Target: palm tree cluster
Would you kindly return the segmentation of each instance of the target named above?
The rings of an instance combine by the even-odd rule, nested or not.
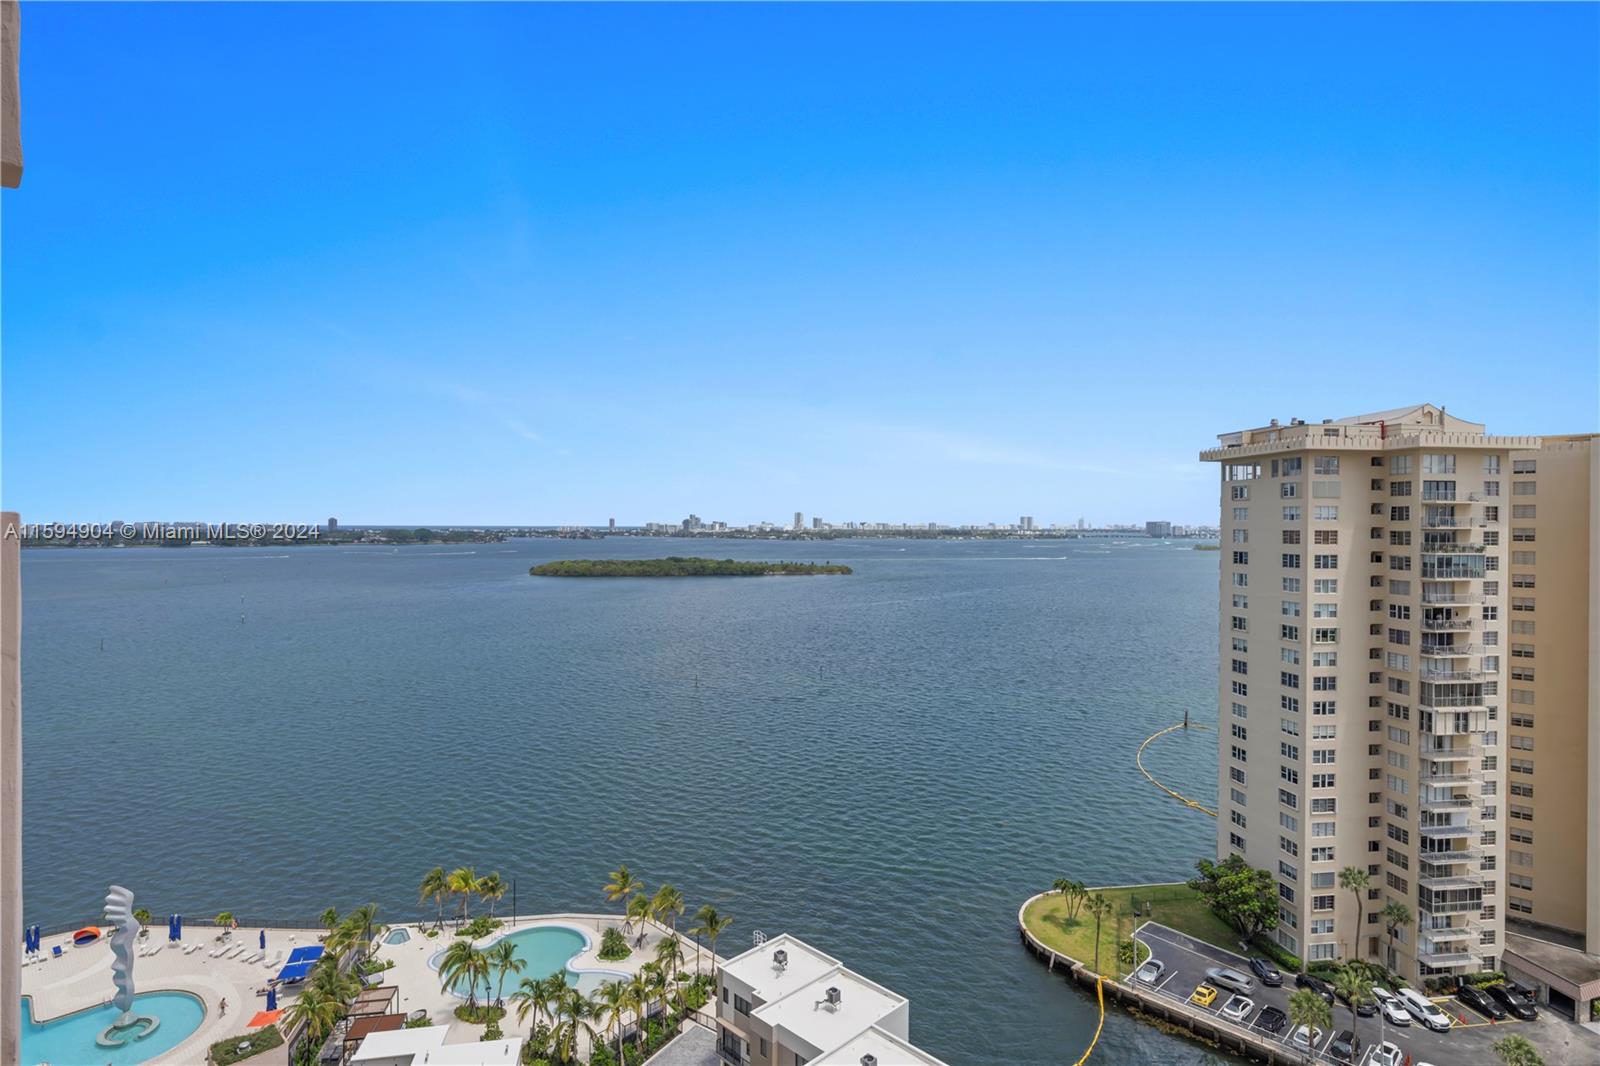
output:
[[[1062,877],[1055,880],[1052,885],[1052,889],[1063,897],[1067,910],[1067,916],[1068,920],[1075,919],[1088,896],[1088,890],[1083,882]]]
[[[472,867],[460,867],[448,872],[441,866],[427,872],[421,882],[419,890],[419,903],[434,901],[438,908],[437,927],[443,927],[445,902],[459,896],[459,921],[470,920],[470,904],[473,896],[488,902],[490,919],[494,918],[494,905],[506,895],[510,886],[497,871],[480,877]]]
[[[378,912],[376,904],[370,903],[357,908],[341,918],[334,908],[329,908],[321,918],[330,931],[324,942],[324,953],[307,977],[297,997],[285,1010],[286,1031],[304,1024],[311,1048],[319,1048],[347,1012],[351,1003],[362,988],[362,982],[352,973],[347,973],[343,963],[347,953],[359,948],[364,952],[371,939]]]
[[[644,883],[625,864],[612,871],[602,890],[607,901],[623,903],[624,910],[624,931],[637,931],[635,946],[643,945],[649,922],[666,927],[669,941],[677,942],[676,921],[688,909],[682,891],[670,884],[663,884],[651,895]],[[714,977],[717,939],[734,923],[731,916],[721,914],[714,906],[708,904],[700,907],[694,914],[695,925],[688,930],[693,936],[706,938],[712,958],[712,973]],[[696,968],[698,973],[699,955],[696,951]],[[681,956],[681,943],[677,949]]]

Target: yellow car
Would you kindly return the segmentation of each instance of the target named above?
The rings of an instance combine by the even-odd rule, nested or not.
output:
[[[1190,1001],[1202,1007],[1210,1007],[1218,997],[1219,993],[1217,989],[1211,985],[1202,983],[1191,994]]]

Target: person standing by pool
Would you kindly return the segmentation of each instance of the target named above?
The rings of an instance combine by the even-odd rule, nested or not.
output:
[[[227,1001],[225,997],[221,999],[219,1007],[219,1017],[226,1017]]]

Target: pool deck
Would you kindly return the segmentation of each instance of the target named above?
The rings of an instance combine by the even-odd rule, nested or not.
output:
[[[238,959],[211,958],[208,953],[218,946],[216,928],[202,926],[185,929],[183,942],[166,945],[158,955],[134,958],[135,992],[185,991],[202,999],[206,1013],[198,1029],[154,1063],[191,1064],[203,1061],[211,1044],[226,1037],[248,1035],[245,1023],[264,1006],[267,982],[278,970],[264,967],[281,949],[285,957],[294,947],[317,943],[324,930],[268,930],[266,959],[251,966],[241,961],[255,951],[259,930],[241,929],[232,935],[231,942],[250,946]],[[48,956],[53,946],[62,945],[63,956],[22,968],[22,994],[31,998],[33,1020],[40,1023],[86,1008],[109,1003],[115,994],[111,975],[112,954],[106,938],[81,947],[70,947],[71,935],[65,933],[42,940],[43,953]],[[165,942],[165,929],[155,928],[144,943]],[[203,946],[187,955],[180,948],[195,942]],[[264,1055],[252,1061],[268,1066],[272,1056]],[[219,1009],[226,998],[226,1016]]]
[[[302,946],[317,944],[327,933],[322,929],[267,930],[267,959],[251,965],[242,961],[257,949],[259,930],[242,928],[232,935],[230,943],[250,948],[235,959],[209,957],[218,942],[218,930],[204,926],[187,928],[181,944],[168,944],[155,956],[134,958],[134,980],[136,992],[185,991],[202,999],[206,1014],[198,1030],[164,1055],[150,1061],[160,1064],[192,1064],[204,1061],[209,1045],[225,1038],[248,1036],[247,1021],[265,1006],[266,985],[283,963],[269,970],[263,963]],[[82,947],[71,947],[69,933],[44,938],[43,954],[61,944],[63,956],[23,968],[22,994],[31,997],[33,1017],[38,1023],[110,1002],[113,997],[110,944],[104,939]],[[450,923],[434,937],[425,936],[431,924],[396,925],[412,934],[405,944],[386,944],[387,929],[373,944],[372,957],[395,960],[395,966],[381,974],[384,986],[399,986],[399,1011],[426,1010],[431,1021],[450,1026],[447,1044],[480,1041],[484,1027],[455,1019],[454,1008],[464,1001],[445,990],[428,960],[455,940]],[[621,916],[600,914],[557,914],[518,918],[475,943],[481,949],[512,933],[538,927],[565,927],[583,932],[588,946],[566,965],[575,972],[596,971],[632,975],[653,958],[667,931],[651,924],[641,945],[635,945],[637,929],[627,938],[634,952],[624,961],[601,961],[597,954],[603,929],[622,926]],[[685,971],[710,971],[712,954],[682,932]],[[513,1009],[501,1026],[508,1035],[529,1036],[533,1019],[519,1025]],[[288,1062],[282,1047],[248,1060],[255,1066]],[[297,990],[293,985],[279,990],[279,1007],[292,1003]],[[508,975],[504,992],[508,1001],[520,977]],[[165,930],[152,928],[149,942],[165,942]],[[194,942],[203,946],[186,955],[179,948]],[[219,1009],[223,998],[229,1004],[225,1017]]]
[[[451,1026],[447,1043],[474,1041],[482,1038],[483,1026],[458,1020],[453,1009],[465,1001],[442,989],[438,973],[427,962],[455,940],[448,922],[444,930],[431,939],[421,932],[432,925],[407,925],[412,938],[404,944],[389,945],[380,937],[372,952],[374,959],[395,959],[394,967],[384,972],[384,984],[400,987],[400,1011],[426,1010],[432,1022]],[[588,946],[566,965],[575,972],[596,971],[632,976],[655,957],[656,946],[666,937],[666,930],[652,925],[647,929],[643,946],[635,946],[637,927],[627,939],[634,952],[624,961],[601,961],[597,954],[603,929],[622,926],[620,915],[590,914],[521,915],[514,926],[509,921],[489,936],[473,942],[482,950],[507,935],[538,927],[560,927],[580,930],[588,940]],[[510,1013],[501,1026],[508,1035],[529,1036],[533,1022],[531,1015],[526,1024],[519,1024],[509,999],[521,976],[507,975],[504,991]],[[712,956],[708,949],[696,948],[694,939],[680,932],[684,947],[684,970],[694,973],[697,953],[702,971],[709,972]]]

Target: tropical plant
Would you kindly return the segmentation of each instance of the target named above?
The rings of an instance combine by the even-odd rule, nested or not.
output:
[[[683,894],[675,887],[669,884],[662,884],[651,899],[651,908],[655,919],[668,927],[669,931],[675,932],[675,920],[686,911],[686,904]]]
[[[442,916],[444,900],[450,893],[448,876],[443,867],[436,867],[424,875],[419,887],[419,903],[424,903],[431,899],[438,904],[438,926],[442,927],[443,920]]]
[[[668,995],[670,991],[670,982],[664,969],[660,962],[649,962],[640,967],[640,977],[645,986],[645,1002],[648,1010],[649,1006],[659,1004],[662,1010],[666,1010]]]
[[[631,916],[630,903],[634,895],[645,891],[645,884],[632,874],[626,864],[621,864],[618,868],[610,873],[610,880],[603,888],[603,894],[608,902],[622,901],[625,913]]]
[[[624,1016],[631,1006],[628,984],[619,980],[606,980],[596,988],[593,998],[597,1019],[603,1024],[603,1032],[607,1037],[615,1030],[617,1060],[622,1061],[622,1037]]]
[[[378,911],[376,903],[370,903],[357,908],[339,920],[328,937],[326,943],[329,950],[336,954],[342,954],[347,950],[357,945],[365,945],[370,937],[371,925],[375,921]]]
[[[1526,1038],[1520,1035],[1512,1035],[1491,1043],[1491,1048],[1506,1066],[1544,1066],[1544,1060],[1535,1046]]]
[[[670,975],[675,976],[684,958],[683,947],[681,939],[676,933],[670,933],[657,944],[655,956],[655,961],[662,966],[663,970]]]
[[[488,967],[484,953],[476,948],[470,940],[456,940],[445,951],[440,964],[441,987],[446,990],[455,989],[459,993],[460,986],[465,983],[468,1010],[476,1006],[476,994],[480,979],[487,981]]]
[[[320,922],[325,929],[332,931],[337,925],[339,921],[339,914],[335,907],[330,906],[323,911],[319,919]]]
[[[230,911],[225,910],[218,913],[213,920],[213,924],[224,929],[231,928],[235,923],[235,915]]]
[[[1205,858],[1195,863],[1199,876],[1187,882],[1188,887],[1198,893],[1219,917],[1234,927],[1246,941],[1259,932],[1275,927],[1278,920],[1278,899],[1275,879],[1270,872],[1250,867],[1240,855],[1232,854],[1220,863]]]
[[[616,961],[627,958],[631,953],[626,938],[617,926],[606,926],[602,932],[600,948],[597,955],[601,960],[610,961]]]
[[[1363,935],[1363,894],[1370,886],[1370,877],[1364,868],[1352,865],[1341,869],[1338,875],[1338,886],[1351,891],[1356,905],[1356,918],[1353,935],[1351,939],[1351,959],[1361,959],[1361,939]]]
[[[595,1008],[586,997],[575,988],[567,987],[557,1003],[555,1011],[557,1019],[552,1031],[552,1046],[561,1062],[570,1063],[575,1059],[581,1038],[586,1035],[592,1040],[595,1034],[592,1022],[595,1016]]]
[[[306,986],[285,1010],[286,1028],[292,1029],[303,1024],[312,1046],[319,1046],[331,1032],[343,1013],[343,1003],[329,998],[314,986]]]
[[[1082,881],[1063,878],[1057,878],[1052,885],[1053,890],[1061,894],[1066,905],[1068,920],[1075,920],[1088,894],[1088,890]]]
[[[649,1015],[654,993],[653,986],[648,973],[644,972],[653,964],[648,964],[632,977],[629,983],[630,998],[634,1005],[639,1022],[641,1031],[645,1020]]]
[[[1307,1026],[1314,1030],[1328,1031],[1332,1024],[1332,1012],[1327,1002],[1313,988],[1297,988],[1290,996],[1288,1014],[1291,1027]],[[1310,1061],[1308,1055],[1304,1061]]]
[[[642,944],[646,934],[646,926],[653,913],[652,898],[641,895],[630,900],[627,907],[627,918],[629,922],[636,923],[638,934],[635,943]]]
[[[697,924],[689,931],[694,935],[707,937],[712,958],[712,974],[715,975],[717,967],[716,944],[718,939],[733,923],[733,917],[719,914],[714,906],[707,904],[698,909],[694,917]],[[699,953],[697,949],[696,956],[696,972],[699,973]]]
[[[144,926],[150,926],[153,922],[153,916],[150,911],[144,908],[138,908],[133,911],[133,915],[134,919]]]
[[[1380,920],[1384,923],[1389,942],[1390,954],[1393,954],[1395,937],[1399,928],[1411,924],[1413,917],[1412,913],[1406,905],[1398,900],[1390,899],[1384,905],[1380,912]]]
[[[475,893],[489,903],[489,916],[492,920],[494,913],[494,904],[505,896],[509,889],[509,884],[503,880],[499,872],[492,872],[477,881],[475,888]]]
[[[470,899],[477,889],[478,879],[474,869],[470,867],[460,867],[450,873],[447,879],[447,885],[450,895],[461,897],[460,912],[460,920],[468,920]]]
[[[558,972],[545,978],[522,978],[517,989],[512,993],[512,1001],[517,1004],[517,1015],[519,1023],[526,1023],[529,1013],[533,1014],[535,1030],[541,1024],[541,1020],[547,1016],[553,1020],[553,1006],[564,993],[567,986],[562,975]]]
[[[1096,972],[1100,972],[1099,960],[1100,950],[1100,937],[1102,918],[1112,910],[1112,903],[1102,893],[1095,893],[1089,897],[1085,905],[1095,919],[1095,945],[1094,968]]]
[[[1336,995],[1348,1005],[1351,1016],[1351,1026],[1353,1034],[1360,1036],[1358,1006],[1372,1000],[1372,984],[1366,973],[1364,968],[1352,962],[1342,967],[1334,974],[1331,984]]]
[[[502,939],[483,953],[489,970],[493,971],[497,978],[495,1006],[504,1006],[503,991],[504,980],[508,974],[520,974],[526,969],[526,962],[515,955],[515,944],[509,939]]]

